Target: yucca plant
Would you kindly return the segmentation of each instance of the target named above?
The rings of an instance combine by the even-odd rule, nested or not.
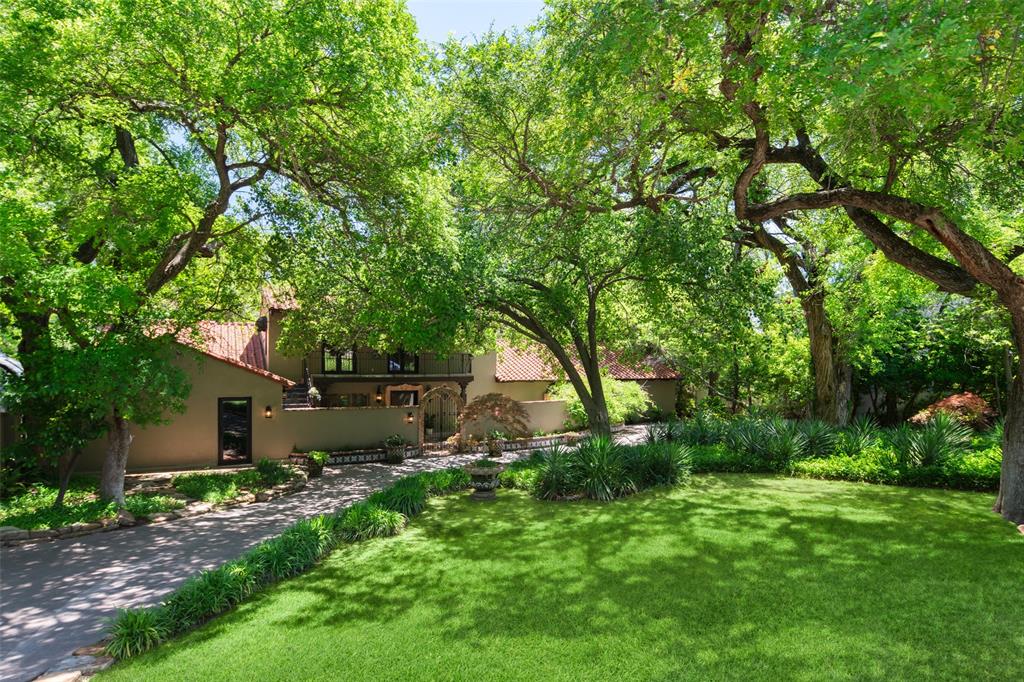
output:
[[[155,647],[167,636],[166,615],[160,608],[147,608],[145,609],[121,609],[114,620],[110,630],[111,639],[106,648],[106,654],[118,659],[126,659]]]
[[[661,485],[672,485],[687,479],[691,471],[691,452],[688,446],[677,443],[656,443],[623,448],[623,459],[627,475],[637,488]]]
[[[576,491],[574,468],[568,451],[560,446],[555,446],[547,452],[537,468],[536,495],[542,499],[554,500],[568,496]]]
[[[856,457],[878,440],[881,432],[876,422],[870,416],[862,416],[853,420],[848,427],[841,432],[837,445],[849,456]]]
[[[636,491],[636,485],[626,468],[622,449],[607,436],[592,436],[581,443],[570,455],[571,465],[574,470],[576,482],[585,496],[591,499],[607,501]]]
[[[797,426],[806,440],[805,455],[814,458],[822,458],[832,455],[836,445],[837,432],[834,427],[820,420],[811,419],[800,422]]]
[[[713,445],[722,442],[726,431],[726,425],[720,418],[711,413],[702,411],[696,413],[693,418],[685,422],[677,422],[677,437],[670,442],[682,442],[692,445]]]
[[[789,462],[801,458],[807,452],[807,437],[796,423],[776,416],[765,424],[763,430],[763,440],[760,449],[764,463],[771,468],[777,468],[783,466]]]
[[[972,436],[970,428],[944,412],[937,412],[925,426],[914,433],[908,453],[911,461],[918,466],[938,465],[970,445]]]
[[[883,433],[884,438],[891,447],[896,459],[896,465],[900,468],[905,468],[914,464],[910,454],[916,432],[908,423],[902,423],[894,427],[885,430]]]

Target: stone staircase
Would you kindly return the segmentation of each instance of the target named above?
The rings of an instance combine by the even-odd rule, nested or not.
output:
[[[304,384],[298,384],[284,391],[283,400],[283,409],[300,409],[309,407],[308,386]]]

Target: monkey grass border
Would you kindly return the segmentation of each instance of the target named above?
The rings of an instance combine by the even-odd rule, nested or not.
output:
[[[375,493],[368,499],[343,508],[333,513],[319,515],[293,524],[279,535],[258,545],[238,558],[199,574],[167,596],[159,605],[121,610],[110,626],[109,631],[115,631],[119,620],[143,613],[160,615],[170,601],[204,577],[214,576],[231,580],[246,561],[250,561],[261,552],[278,550],[296,552],[285,559],[285,564],[296,558],[294,566],[277,575],[266,565],[241,592],[237,599],[226,598],[208,612],[194,615],[193,621],[184,624],[168,623],[160,635],[131,655],[142,653],[194,629],[227,612],[278,582],[306,573],[317,565],[343,542],[359,542],[363,537],[346,537],[343,524],[349,514],[355,511],[374,513],[374,510],[399,516],[401,520],[389,534],[393,535],[403,532],[407,519],[420,513],[422,506],[406,515],[389,508],[385,500],[389,491],[414,479],[423,480],[424,498],[454,493],[468,488],[469,476],[460,468],[448,468],[430,472],[421,472],[400,478],[391,485]],[[109,635],[103,641],[91,647],[87,658],[102,652],[106,655],[94,660],[106,662],[112,659],[113,636]],[[316,543],[315,556],[302,557],[290,543],[313,539]],[[451,477],[447,484],[439,487],[439,479],[444,476]]]

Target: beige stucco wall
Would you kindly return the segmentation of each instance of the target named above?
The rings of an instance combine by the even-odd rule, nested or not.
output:
[[[565,402],[558,400],[541,400],[537,401],[521,401],[520,403],[525,409],[528,415],[528,436],[538,431],[546,433],[563,431],[567,415]],[[488,418],[468,425],[466,429],[467,435],[482,437],[492,430],[502,430],[501,426]]]
[[[673,380],[657,380],[642,382],[641,384],[653,401],[658,410],[665,413],[674,413],[676,399],[677,381]]]
[[[564,431],[564,424],[567,418],[567,413],[565,401],[557,400],[542,400],[538,401],[525,401],[521,403],[529,415],[529,423],[532,432],[540,431],[546,433]]]
[[[287,456],[288,452],[281,452],[271,437],[278,427],[277,415],[281,412],[282,385],[259,375],[183,348],[177,362],[189,374],[192,386],[184,414],[166,414],[171,423],[146,427],[130,426],[133,437],[128,464],[129,470],[162,467],[193,467],[214,466],[218,465],[218,398],[252,398],[253,461],[266,457],[274,458]],[[101,466],[106,440],[101,439],[86,447],[80,466],[83,471],[98,470]],[[267,404],[272,406],[275,418],[267,419],[262,415]]]
[[[469,400],[488,393],[501,393],[516,400],[523,401],[543,400],[545,394],[552,382],[546,381],[531,381],[499,382],[495,379],[497,360],[497,353],[493,351],[480,355],[474,355],[472,361],[473,380],[467,388],[467,396]]]
[[[384,439],[395,434],[402,436],[409,444],[418,443],[419,408],[336,408],[334,409],[296,410],[282,411],[275,419],[279,421],[278,427],[269,434],[268,451],[281,452],[284,457],[295,448],[301,451],[317,449],[340,450],[380,447]],[[414,420],[411,425],[405,421],[411,412]]]
[[[281,384],[240,368],[183,349],[178,362],[191,375],[192,389],[183,414],[168,414],[171,423],[146,427],[130,426],[133,435],[128,470],[170,468],[213,467],[218,465],[218,397],[252,398],[252,445],[254,462],[262,458],[285,458],[294,449],[352,449],[377,446],[388,436],[396,433],[416,443],[419,414],[416,408],[389,408],[281,410]],[[101,467],[106,444],[103,438],[86,447],[80,466],[81,471],[95,471]],[[272,416],[269,420],[263,415],[266,405],[272,406]],[[411,410],[414,415],[414,424],[407,424],[405,420]]]
[[[302,369],[302,358],[287,356],[278,351],[277,345],[281,335],[282,318],[288,311],[272,310],[268,314],[267,344],[268,348],[268,368],[271,372],[300,383],[304,380]]]

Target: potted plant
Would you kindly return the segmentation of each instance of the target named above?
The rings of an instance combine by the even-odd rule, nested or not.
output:
[[[322,451],[310,451],[306,457],[307,472],[309,478],[317,478],[322,475],[323,469],[329,458],[328,452]]]
[[[483,459],[473,462],[463,468],[470,477],[470,484],[473,490],[471,497],[477,500],[490,500],[495,498],[495,491],[499,484],[499,476],[505,469],[504,465],[489,459]]]
[[[307,392],[307,399],[308,403],[311,407],[315,407],[319,406],[321,399],[321,394],[318,389],[314,386],[310,386]]]
[[[505,438],[505,434],[498,430],[491,430],[486,437],[486,445],[488,457],[497,458],[501,457],[502,453],[502,442]]]
[[[399,464],[404,461],[407,443],[401,435],[394,434],[385,439],[384,443],[386,454],[386,459],[388,463]]]
[[[425,435],[433,435],[435,424],[435,414],[426,414],[423,419]]]

